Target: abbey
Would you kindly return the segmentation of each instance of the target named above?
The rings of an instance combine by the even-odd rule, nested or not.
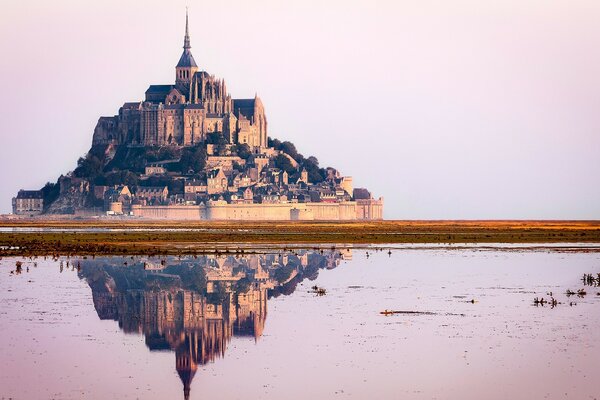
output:
[[[366,188],[354,188],[352,176],[344,176],[336,168],[320,166],[317,157],[302,155],[291,142],[268,137],[268,125],[264,107],[256,94],[253,99],[232,99],[223,80],[201,70],[191,54],[187,12],[183,52],[175,68],[174,84],[148,86],[144,101],[124,103],[115,117],[100,117],[93,135],[93,144],[89,152],[78,160],[76,169],[38,191],[20,191],[13,200],[14,215],[65,214],[95,216],[101,215],[174,220],[326,220],[331,221],[374,220],[383,218],[383,198],[376,199]]]
[[[145,91],[145,100],[138,102],[127,102],[119,110],[119,114],[111,117],[100,117],[93,134],[93,144],[122,144],[148,146],[176,145],[183,146],[193,146],[204,142],[207,135],[213,132],[219,132],[232,144],[246,144],[253,149],[267,147],[267,120],[261,100],[256,96],[252,99],[232,99],[223,80],[200,70],[191,52],[190,38],[188,28],[188,17],[186,12],[186,23],[183,52],[175,69],[175,84],[152,85]]]

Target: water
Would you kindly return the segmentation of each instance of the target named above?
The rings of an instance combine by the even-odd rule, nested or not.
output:
[[[583,288],[582,274],[600,272],[600,252],[564,252],[559,249],[416,249],[398,248],[389,254],[372,250],[296,251],[297,255],[281,250],[242,257],[208,256],[179,258],[111,257],[66,260],[23,260],[20,275],[15,273],[17,258],[0,259],[0,398],[29,399],[183,398],[258,399],[365,399],[533,399],[596,399],[600,391],[597,382],[600,360],[600,288],[585,286],[588,295],[566,297],[565,291]],[[549,297],[549,291],[562,305],[534,307],[533,297]],[[423,314],[380,315],[385,310],[426,312]],[[327,290],[323,297],[312,292],[314,285]]]

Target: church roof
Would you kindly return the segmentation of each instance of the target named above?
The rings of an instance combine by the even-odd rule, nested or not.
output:
[[[354,188],[353,193],[353,198],[354,196],[355,200],[364,199],[369,199],[371,198],[371,194],[367,189],[363,188]]]
[[[189,49],[185,49],[182,54],[176,67],[197,67],[197,65]]]
[[[147,88],[146,93],[159,94],[168,94],[173,87],[174,89],[174,85],[150,85],[148,89]]]
[[[20,199],[41,199],[43,198],[43,194],[41,190],[20,190],[18,193],[17,198]]]
[[[252,117],[254,114],[255,103],[255,99],[233,99],[233,107],[234,113],[240,113],[246,117]]]

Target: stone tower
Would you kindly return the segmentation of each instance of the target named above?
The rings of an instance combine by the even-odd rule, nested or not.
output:
[[[198,70],[198,67],[192,55],[191,50],[190,40],[188,26],[188,14],[186,9],[186,23],[184,41],[183,52],[176,67],[176,85],[179,90],[180,88],[181,93],[189,93],[191,82],[194,75]]]

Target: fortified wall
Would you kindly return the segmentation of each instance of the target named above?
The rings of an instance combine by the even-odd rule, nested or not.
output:
[[[229,204],[224,201],[218,201],[210,202],[206,205],[185,205],[151,206],[134,205],[130,208],[134,216],[151,219],[198,220],[258,220],[285,221],[294,220],[345,221],[369,219],[382,219],[383,199],[378,200],[338,202],[339,203],[287,203],[265,204]]]

